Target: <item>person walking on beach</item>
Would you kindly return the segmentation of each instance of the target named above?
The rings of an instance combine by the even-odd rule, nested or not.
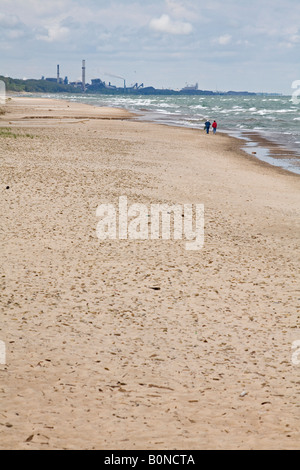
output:
[[[208,119],[205,123],[205,129],[207,134],[209,134],[209,129],[210,131],[211,124],[209,120]]]
[[[214,119],[214,121],[212,125],[214,135],[215,133],[216,135],[217,127],[217,123]]]

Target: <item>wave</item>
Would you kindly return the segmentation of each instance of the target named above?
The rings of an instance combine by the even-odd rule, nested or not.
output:
[[[74,95],[55,95],[56,98],[78,102],[89,103],[95,106],[104,106],[119,107],[127,109],[138,114],[138,119],[142,119],[143,115],[149,119],[166,124],[202,129],[205,118],[217,119],[219,132],[227,129],[229,133],[254,131],[260,133],[267,132],[272,139],[284,147],[295,150],[299,155],[300,127],[298,121],[300,121],[300,107],[291,104],[290,97],[242,96],[226,96],[222,95],[208,96],[157,96],[109,95]]]

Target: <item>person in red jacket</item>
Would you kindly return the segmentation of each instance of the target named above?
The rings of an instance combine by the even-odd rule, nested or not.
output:
[[[217,127],[217,123],[215,120],[212,125],[214,135],[215,133],[216,135]]]

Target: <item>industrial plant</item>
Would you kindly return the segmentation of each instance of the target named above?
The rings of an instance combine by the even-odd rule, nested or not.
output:
[[[63,80],[60,76],[60,65],[57,65],[57,74],[56,78],[46,78],[42,77],[42,79],[50,82],[54,82],[58,84],[70,85],[71,86],[78,89],[79,88],[84,93],[88,91],[91,92],[97,92],[101,90],[120,91],[128,92],[132,91],[143,90],[145,85],[142,83],[140,84],[136,83],[128,88],[126,85],[126,79],[123,77],[106,73],[105,75],[123,81],[123,87],[119,87],[115,85],[112,85],[110,81],[107,83],[100,78],[96,78],[92,79],[90,84],[86,82],[86,61],[82,59],[82,80],[80,81],[69,82],[67,75]],[[198,91],[198,83],[195,85],[188,85],[180,91],[184,92]],[[153,89],[153,87],[148,87],[149,89]]]
[[[60,72],[60,64],[57,65],[56,73],[56,77],[43,77],[39,80],[35,79],[14,79],[7,77],[0,77],[4,82],[8,90],[19,92],[66,93],[109,94],[155,95],[245,95],[255,95],[255,93],[230,91],[226,92],[215,92],[207,90],[198,90],[198,82],[194,85],[187,85],[179,91],[168,89],[158,89],[151,86],[145,87],[143,83],[136,83],[130,86],[126,86],[126,79],[122,76],[105,73],[106,76],[123,82],[121,86],[113,85],[110,80],[108,83],[100,78],[93,78],[90,83],[86,83],[86,60],[82,60],[81,80],[70,82],[67,76],[62,78]]]
[[[73,86],[75,88],[80,88],[83,93],[88,91],[92,91],[96,92],[102,89],[111,90],[121,90],[126,92],[132,90],[139,90],[143,88],[144,84],[139,84],[137,83],[132,86],[128,87],[126,85],[126,79],[117,75],[105,74],[111,77],[122,80],[124,84],[123,88],[111,84],[111,82],[107,83],[99,78],[92,79],[90,84],[86,82],[86,62],[84,59],[82,62],[82,80],[80,81],[69,82],[67,75],[63,80],[60,76],[60,65],[57,65],[57,76],[54,78],[48,78],[42,77],[42,80],[45,80],[49,82]]]

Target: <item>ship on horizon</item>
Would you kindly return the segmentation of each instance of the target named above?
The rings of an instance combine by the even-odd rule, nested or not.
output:
[[[196,85],[188,85],[187,83],[186,87],[182,88],[181,91],[198,91],[198,83],[194,84]]]

